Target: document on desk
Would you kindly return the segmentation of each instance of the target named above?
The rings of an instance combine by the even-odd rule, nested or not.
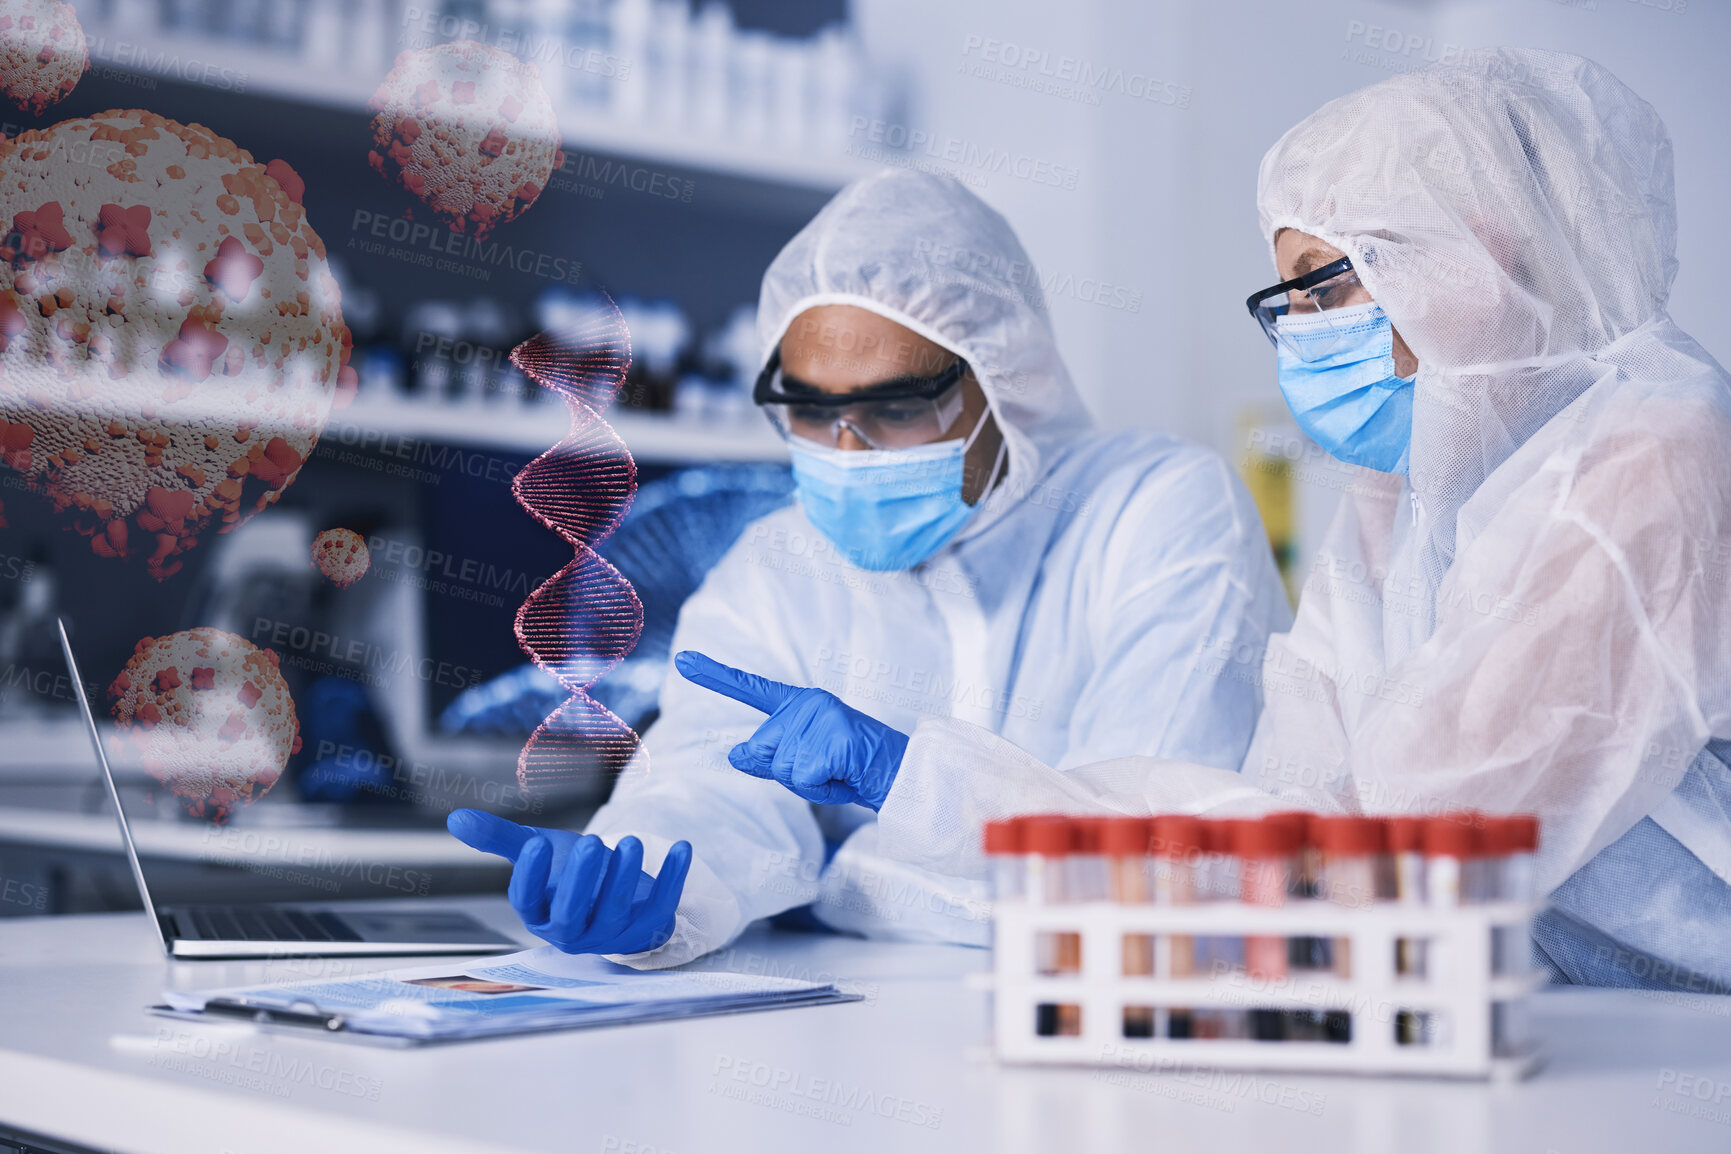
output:
[[[547,946],[502,957],[397,970],[340,979],[198,991],[168,990],[157,1012],[180,1018],[243,1020],[408,1041],[440,1041],[579,1027],[620,1024],[860,1000],[832,984],[720,972],[640,971],[591,955],[569,955]]]

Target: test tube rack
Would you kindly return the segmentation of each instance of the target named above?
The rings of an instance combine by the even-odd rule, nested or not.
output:
[[[1507,902],[1438,907],[1381,903],[1352,908],[1320,900],[1298,900],[1279,907],[1222,902],[1180,906],[1094,902],[1072,904],[1000,903],[995,907],[994,973],[984,983],[994,994],[995,1054],[1004,1063],[1054,1063],[1159,1069],[1181,1064],[1215,1068],[1433,1076],[1500,1080],[1524,1078],[1540,1064],[1540,1050],[1524,1038],[1513,1052],[1496,1052],[1492,1016],[1524,1023],[1525,999],[1544,979],[1523,966],[1536,904]],[[1125,935],[1208,937],[1316,937],[1350,941],[1350,978],[1319,970],[1293,970],[1278,979],[1234,969],[1183,977],[1123,974]],[[1350,1014],[1349,1041],[1311,1041],[1125,1036],[1126,1009],[1163,1011],[1335,1011]],[[1074,972],[1045,976],[1036,971],[1037,939],[1048,932],[1080,935],[1080,967]],[[1043,1005],[1075,1007],[1080,1031],[1066,1035],[1041,1034],[1037,1026]],[[1498,974],[1492,961],[1495,932],[1517,935],[1523,973]],[[1422,1045],[1399,1042],[1397,1018],[1427,1013],[1437,1032]],[[1424,976],[1396,972],[1397,940],[1425,942]]]

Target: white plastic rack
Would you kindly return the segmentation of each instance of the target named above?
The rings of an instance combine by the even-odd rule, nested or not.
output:
[[[1352,908],[1320,900],[1298,900],[1279,907],[1223,902],[1179,906],[1098,902],[1071,904],[1001,903],[996,907],[994,1005],[996,1056],[1007,1063],[1056,1063],[1162,1069],[1180,1064],[1219,1068],[1509,1079],[1524,1077],[1539,1065],[1540,1051],[1525,1035],[1525,998],[1543,979],[1526,968],[1531,920],[1540,907],[1520,901],[1440,907],[1383,903]],[[1175,936],[1180,950],[1200,939],[1252,937],[1324,939],[1351,958],[1346,971],[1292,968],[1278,978],[1220,966],[1194,976],[1173,976],[1170,962]],[[1265,1020],[1324,1019],[1329,1023],[1329,1041],[1187,1036],[1173,1024],[1260,1010]],[[1067,952],[1073,971],[1040,974],[1041,936],[1074,935]],[[1130,956],[1159,958],[1152,975],[1124,974]],[[1400,972],[1396,954],[1423,958],[1422,973]],[[1126,936],[1149,935],[1126,948]]]

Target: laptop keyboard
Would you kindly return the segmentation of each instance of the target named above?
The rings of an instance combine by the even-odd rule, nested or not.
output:
[[[180,910],[200,940],[334,942],[355,942],[363,939],[330,911],[246,906],[193,906]]]

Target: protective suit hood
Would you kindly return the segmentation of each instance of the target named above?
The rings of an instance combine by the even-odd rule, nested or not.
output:
[[[1586,59],[1557,53],[1501,49],[1470,52],[1444,64],[1400,75],[1334,100],[1287,132],[1261,162],[1258,199],[1261,224],[1270,245],[1284,227],[1310,233],[1343,250],[1418,359],[1409,485],[1413,522],[1400,528],[1392,568],[1434,592],[1455,553],[1456,512],[1498,465],[1591,385],[1614,372],[1603,356],[1659,327],[1676,269],[1676,221],[1670,139],[1655,110],[1602,67]],[[1388,661],[1397,660],[1432,634],[1435,615],[1402,613],[1387,620]]]
[[[757,317],[763,363],[799,314],[818,305],[851,305],[873,311],[964,357],[974,370],[1006,442],[1007,471],[958,540],[979,534],[1038,481],[1058,444],[1089,428],[1090,421],[1056,347],[1037,276],[1028,257],[1006,220],[952,178],[892,168],[843,188],[785,247],[764,274]]]

